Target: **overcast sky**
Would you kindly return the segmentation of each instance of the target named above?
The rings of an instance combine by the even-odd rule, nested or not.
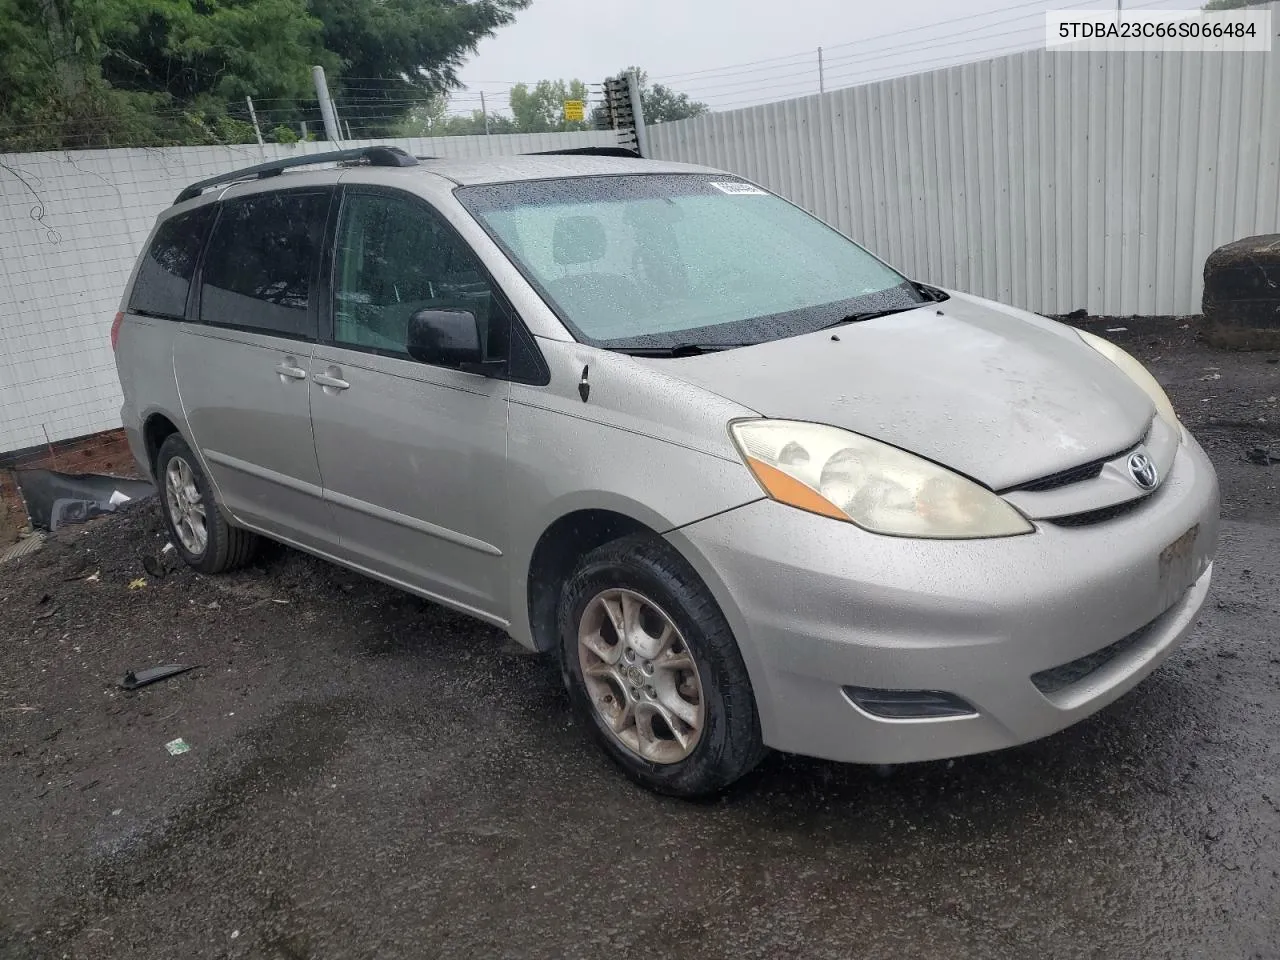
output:
[[[1115,9],[1107,0],[796,0],[535,0],[513,23],[479,45],[478,54],[460,73],[468,89],[454,96],[454,109],[461,113],[478,106],[478,91],[487,91],[489,109],[506,108],[506,93],[514,83],[550,78],[578,78],[593,84],[633,63],[656,79],[720,109],[817,92],[817,46],[824,46],[828,89],[973,59],[981,59],[1043,44],[1045,9]],[[1123,0],[1126,10],[1195,7],[1187,0]]]

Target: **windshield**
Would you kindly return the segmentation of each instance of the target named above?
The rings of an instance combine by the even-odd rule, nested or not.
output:
[[[908,309],[926,300],[905,278],[839,233],[784,200],[728,175],[683,174],[576,178],[460,188],[455,194],[493,237],[579,340],[606,348],[657,348],[684,345],[728,346],[762,342],[809,332],[859,314]]]

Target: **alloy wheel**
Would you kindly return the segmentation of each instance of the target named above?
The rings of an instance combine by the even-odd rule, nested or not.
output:
[[[624,747],[646,761],[667,764],[679,762],[694,752],[705,726],[706,712],[699,669],[678,627],[655,602],[631,590],[616,588],[600,592],[585,607],[578,630],[578,655],[582,674],[592,705],[614,738]]]
[[[208,542],[205,506],[191,466],[182,456],[174,456],[168,462],[165,473],[165,494],[170,516],[176,533],[184,548],[192,555],[198,557],[204,553]]]

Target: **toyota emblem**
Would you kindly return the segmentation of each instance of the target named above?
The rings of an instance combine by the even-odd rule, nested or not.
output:
[[[1156,467],[1145,453],[1134,453],[1128,460],[1127,466],[1131,476],[1137,486],[1145,490],[1151,490],[1157,485],[1159,477]]]

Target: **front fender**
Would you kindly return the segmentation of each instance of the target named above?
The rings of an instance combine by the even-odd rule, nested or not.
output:
[[[619,514],[660,534],[762,498],[762,491],[744,464],[611,425],[563,415],[546,408],[512,404],[508,434],[508,476],[511,516],[509,548],[511,635],[519,642],[533,647],[528,604],[528,573],[535,548],[543,534],[559,519],[581,510],[601,510]]]

